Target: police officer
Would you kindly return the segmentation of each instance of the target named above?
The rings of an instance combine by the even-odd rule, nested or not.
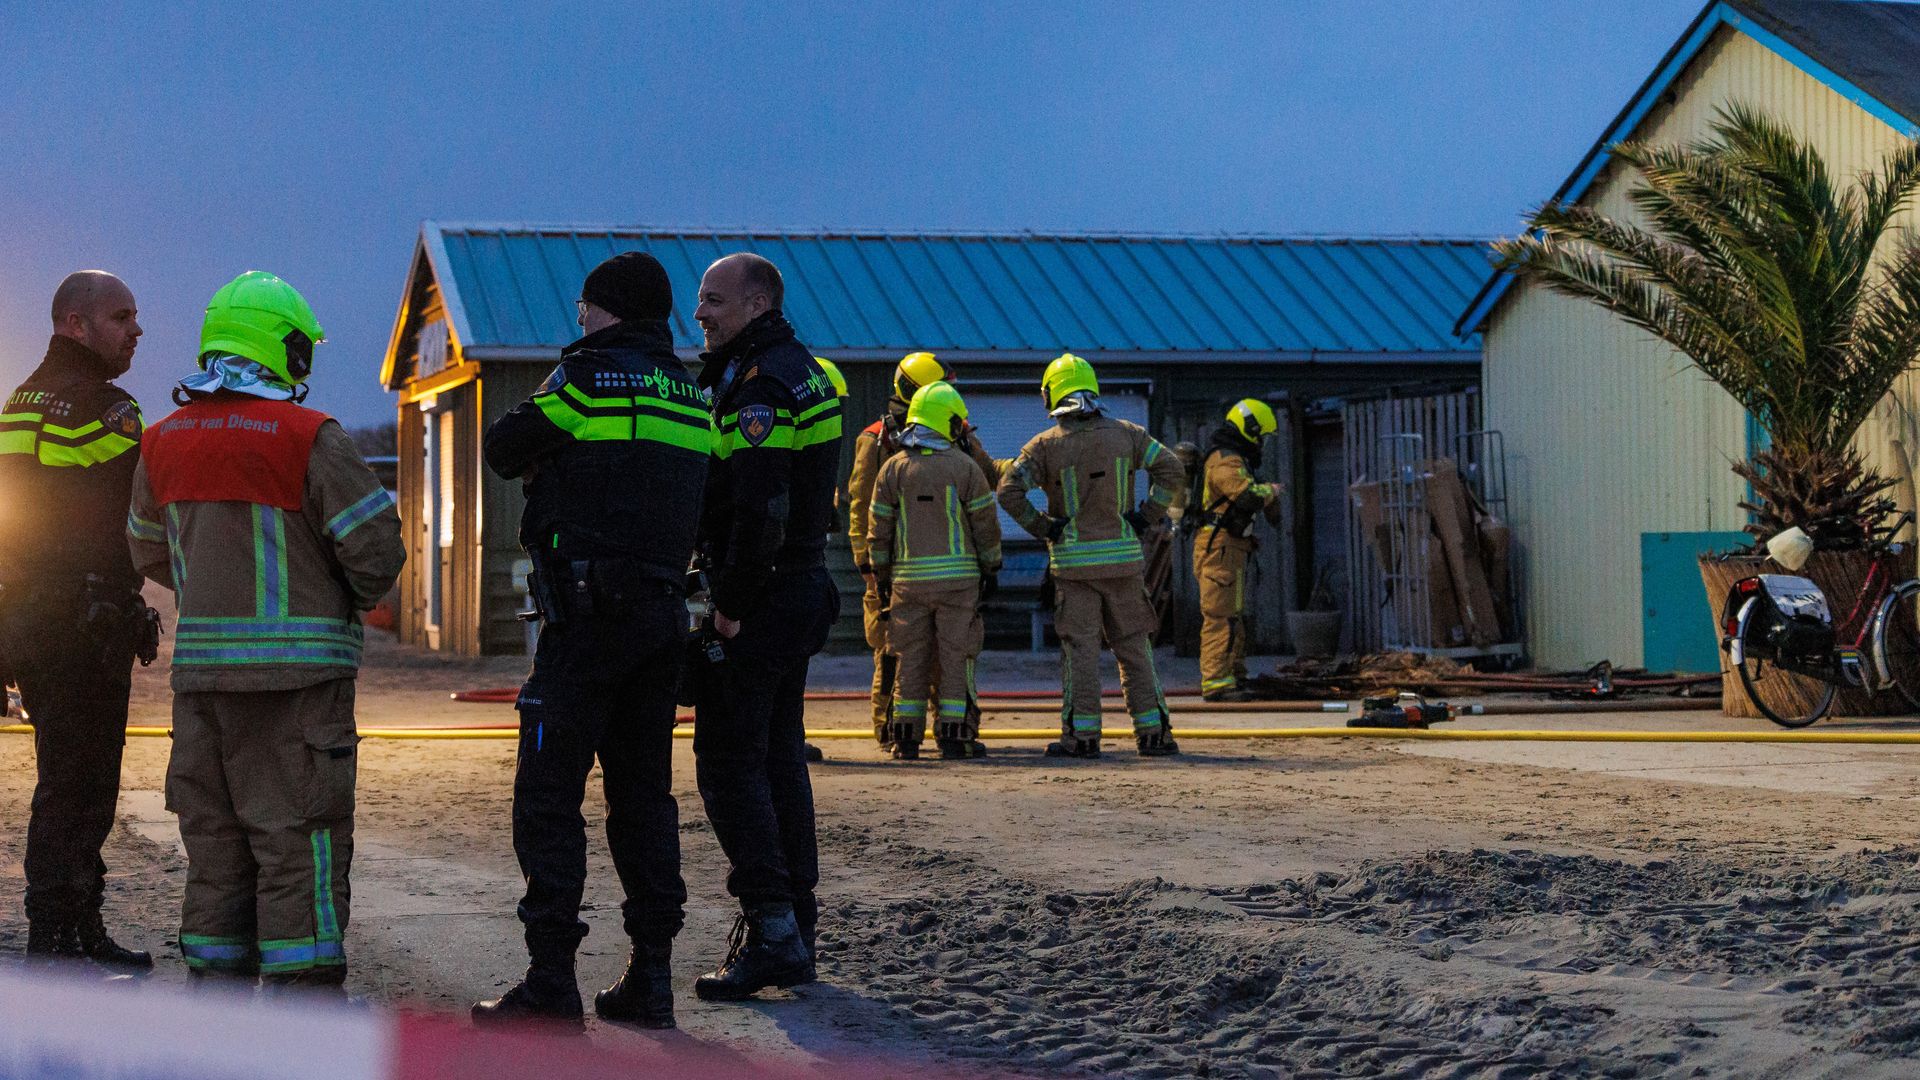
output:
[[[960,393],[947,383],[935,382],[914,393],[901,441],[904,450],[883,464],[873,493],[871,558],[890,612],[889,646],[898,659],[899,691],[894,697],[891,719],[894,759],[917,760],[927,725],[929,698],[923,687],[934,685],[935,737],[943,760],[985,757],[978,735],[980,714],[973,670],[985,636],[979,603],[993,592],[1003,558],[993,489],[980,468],[955,442],[966,431],[967,407]]]
[[[124,537],[125,519],[142,427],[140,408],[113,380],[128,370],[141,332],[133,296],[121,279],[101,271],[80,271],[59,284],[52,306],[53,332],[44,359],[0,411],[0,486],[7,504],[0,525],[0,684],[14,676],[34,728],[37,779],[27,831],[25,904],[29,922],[27,953],[37,960],[84,958],[116,968],[140,970],[153,966],[149,953],[120,948],[108,935],[101,916],[105,867],[100,854],[115,818],[136,637],[150,619]]]
[[[781,313],[784,286],[777,268],[759,255],[740,253],[716,261],[703,276],[696,315],[708,345],[700,380],[711,392],[715,440],[699,540],[709,567],[719,659],[697,666],[695,754],[699,789],[714,832],[732,866],[726,885],[743,906],[729,953],[718,969],[697,979],[695,993],[706,1000],[740,1000],[767,986],[788,986],[813,981],[818,867],[813,800],[804,753],[804,697],[809,657],[823,648],[840,601],[823,561],[842,439],[840,401],[826,376]]]
[[[1272,526],[1280,523],[1280,490],[1278,485],[1258,483],[1251,473],[1260,467],[1262,439],[1277,429],[1273,408],[1255,399],[1243,399],[1227,411],[1226,424],[1215,431],[1200,471],[1200,485],[1188,514],[1195,526],[1193,568],[1199,587],[1202,618],[1201,643],[1201,690],[1206,701],[1247,701],[1253,696],[1244,690],[1246,639],[1243,622],[1246,566],[1255,547],[1254,518],[1263,515]]]
[[[892,746],[888,716],[894,694],[896,657],[888,645],[889,618],[881,599],[871,555],[871,508],[875,484],[882,465],[902,449],[901,436],[906,426],[909,403],[917,390],[937,382],[956,383],[954,369],[928,351],[906,355],[896,366],[885,414],[856,435],[850,483],[849,537],[853,558],[866,583],[863,599],[863,621],[867,642],[875,657],[870,709],[876,740],[883,749]],[[976,429],[969,425],[958,435],[955,445],[975,461],[991,487],[999,481],[1000,465],[983,449]]]
[[[1159,621],[1146,594],[1140,534],[1161,521],[1186,480],[1176,457],[1140,426],[1105,415],[1094,368],[1082,358],[1066,353],[1047,366],[1042,379],[1043,402],[1057,424],[1030,440],[999,483],[999,504],[1028,532],[1049,544],[1049,569],[1055,593],[1055,628],[1062,644],[1063,690],[1062,739],[1046,748],[1049,756],[1098,757],[1101,732],[1100,644],[1103,636],[1116,657],[1139,752],[1149,757],[1177,753],[1166,702],[1154,665],[1149,634]],[[1150,476],[1150,491],[1135,505],[1135,473],[1144,468]],[[1027,498],[1033,488],[1045,490],[1049,510],[1043,515]]]
[[[576,308],[583,336],[563,350],[560,364],[533,396],[495,422],[484,437],[487,465],[504,478],[524,477],[527,501],[519,538],[533,560],[532,590],[542,622],[531,673],[519,694],[520,740],[512,810],[514,848],[527,885],[518,909],[531,962],[523,979],[500,998],[473,1006],[476,1023],[541,1019],[579,1030],[583,1013],[574,967],[575,950],[588,929],[578,917],[586,875],[586,841],[580,806],[596,756],[603,768],[609,848],[625,893],[622,922],[633,947],[625,974],[594,1000],[599,1016],[652,1028],[674,1027],[670,956],[687,895],[679,871],[677,806],[670,785],[677,674],[687,636],[684,576],[693,550],[711,439],[705,401],[672,347],[670,279],[652,255],[628,251],[604,261],[587,276]]]
[[[340,993],[345,980],[356,779],[355,682],[363,637],[359,613],[373,608],[392,586],[406,559],[397,509],[337,422],[300,404],[322,331],[304,297],[276,275],[249,270],[218,290],[207,305],[195,372],[180,381],[174,394],[183,406],[146,431],[125,526],[139,571],[175,592],[180,615],[172,666],[173,737],[166,781],[167,806],[176,813],[189,862],[178,943],[191,971],[198,977],[260,978],[263,989]]]

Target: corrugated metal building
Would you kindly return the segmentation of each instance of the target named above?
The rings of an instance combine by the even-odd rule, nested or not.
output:
[[[1697,549],[1729,546],[1744,523],[1745,486],[1727,467],[1751,452],[1760,434],[1735,401],[1669,348],[1593,305],[1514,284],[1505,276],[1490,282],[1467,310],[1459,329],[1484,331],[1487,425],[1504,431],[1510,460],[1514,523],[1523,558],[1532,654],[1542,666],[1569,667],[1609,658],[1617,664],[1714,670],[1713,636],[1692,560]],[[1626,198],[1634,177],[1607,164],[1605,146],[1629,138],[1665,145],[1706,137],[1719,107],[1742,101],[1792,125],[1821,151],[1837,177],[1849,178],[1877,164],[1916,129],[1920,108],[1920,5],[1843,0],[1731,0],[1707,6],[1555,195],[1621,218],[1636,217]],[[1915,383],[1909,375],[1862,432],[1857,443],[1876,466],[1896,470],[1888,444],[1895,437],[1914,447]]]
[[[1048,421],[1038,403],[1037,380],[1045,363],[1069,348],[1098,365],[1107,401],[1169,442],[1211,430],[1232,400],[1255,395],[1283,404],[1291,425],[1266,467],[1295,487],[1292,536],[1266,550],[1253,618],[1267,647],[1279,645],[1280,611],[1319,558],[1346,561],[1345,484],[1337,406],[1341,398],[1423,387],[1458,389],[1478,382],[1479,342],[1454,336],[1452,321],[1488,275],[1484,242],[951,234],[841,234],[427,223],[422,228],[380,378],[399,398],[400,501],[412,555],[402,585],[400,633],[408,641],[464,653],[520,651],[524,646],[515,528],[523,504],[519,487],[485,472],[477,447],[486,425],[531,392],[575,335],[573,300],[588,269],[617,250],[649,250],[668,268],[679,300],[673,331],[682,357],[697,362],[700,334],[690,317],[699,276],[710,262],[729,251],[754,250],[777,262],[787,279],[786,313],[815,352],[841,363],[851,382],[850,432],[881,415],[893,366],[905,352],[928,348],[957,365],[975,420],[994,455],[1008,458]],[[1036,583],[1045,559],[1034,545],[1013,545],[1005,581],[1015,588]],[[995,630],[1025,638],[1025,617],[1010,609]],[[842,540],[835,563],[848,585],[856,581]],[[843,637],[857,637],[857,604],[850,604]]]

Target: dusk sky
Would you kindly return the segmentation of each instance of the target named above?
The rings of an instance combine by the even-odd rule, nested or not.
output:
[[[205,299],[234,273],[258,267],[283,275],[309,298],[330,340],[318,350],[311,402],[353,425],[391,420],[393,403],[376,378],[421,220],[824,228],[1489,236],[1514,232],[1523,212],[1549,195],[1699,9],[1701,0],[1175,3],[654,4],[585,2],[504,12],[498,4],[329,2],[324,20],[263,3],[100,4],[14,0],[0,19],[0,383],[16,385],[44,353],[51,290],[68,270],[96,266],[122,275],[136,292],[146,333],[126,383],[154,419],[169,410],[167,387],[191,366]]]

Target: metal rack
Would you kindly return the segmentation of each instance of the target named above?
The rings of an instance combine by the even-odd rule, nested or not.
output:
[[[1426,438],[1419,434],[1392,434],[1378,439],[1383,468],[1381,502],[1388,532],[1387,569],[1383,576],[1387,596],[1381,634],[1385,650],[1456,659],[1493,656],[1518,657],[1525,651],[1519,642],[1452,647],[1435,645],[1429,569],[1435,540],[1427,497],[1428,484]],[[1506,477],[1503,439],[1498,431],[1474,431],[1461,434],[1456,441],[1456,460],[1467,487],[1486,508],[1506,505]]]

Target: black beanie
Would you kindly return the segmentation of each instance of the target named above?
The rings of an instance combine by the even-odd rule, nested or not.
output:
[[[670,317],[673,302],[670,279],[659,261],[645,252],[627,251],[610,257],[592,270],[582,285],[581,298],[623,320],[663,320]]]

